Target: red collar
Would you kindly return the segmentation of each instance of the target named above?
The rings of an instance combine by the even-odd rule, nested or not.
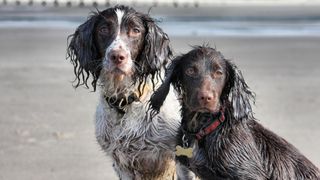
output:
[[[201,129],[196,135],[196,139],[199,140],[200,140],[205,136],[211,133],[212,132],[225,120],[224,111],[222,111],[221,109],[219,118],[214,120],[210,125],[206,127]],[[210,118],[209,120],[211,120]]]

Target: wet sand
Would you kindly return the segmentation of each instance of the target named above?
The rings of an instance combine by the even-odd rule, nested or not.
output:
[[[70,179],[85,180],[116,179],[110,160],[103,153],[95,140],[94,131],[94,113],[97,102],[97,94],[83,88],[73,89],[71,82],[74,78],[72,65],[65,59],[66,51],[66,37],[74,31],[70,29],[11,29],[2,28],[0,32],[0,105],[0,179],[20,180],[24,179],[41,180],[46,179],[55,180]],[[199,45],[205,42],[217,47],[228,59],[232,59],[242,71],[244,76],[252,90],[256,92],[257,98],[255,109],[255,114],[261,123],[286,139],[295,146],[316,165],[320,167],[320,130],[320,109],[320,63],[319,59],[320,47],[320,37],[312,37],[260,38],[240,37],[171,37],[172,46],[177,54],[190,50],[190,45]]]

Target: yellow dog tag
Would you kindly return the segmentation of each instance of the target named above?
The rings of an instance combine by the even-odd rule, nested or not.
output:
[[[176,149],[175,153],[178,157],[179,156],[183,155],[188,157],[189,158],[193,157],[192,156],[193,150],[193,148],[189,147],[191,148],[184,148],[178,145],[177,147],[176,145]]]

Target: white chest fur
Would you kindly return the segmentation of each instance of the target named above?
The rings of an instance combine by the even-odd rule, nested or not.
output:
[[[139,151],[146,150],[151,150],[150,153],[154,153],[156,151],[162,151],[159,149],[171,149],[173,152],[175,145],[175,137],[180,123],[179,108],[178,103],[174,94],[170,93],[163,107],[165,110],[151,120],[147,113],[148,106],[146,102],[135,102],[130,105],[124,115],[119,114],[107,104],[102,95],[96,113],[96,137],[103,150],[110,154],[115,153],[127,152],[130,148],[135,151],[137,156],[140,154]]]

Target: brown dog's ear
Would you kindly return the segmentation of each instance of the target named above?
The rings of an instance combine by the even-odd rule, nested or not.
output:
[[[69,36],[68,39],[71,38],[70,42],[67,49],[67,58],[69,58],[74,67],[75,81],[76,84],[73,86],[77,87],[81,85],[85,85],[88,89],[87,79],[88,81],[90,74],[93,78],[92,85],[95,91],[96,87],[96,83],[100,72],[99,63],[96,59],[98,54],[97,49],[94,43],[93,36],[94,28],[98,15],[94,14],[84,23],[77,28],[74,34]]]
[[[150,103],[149,107],[154,111],[156,111],[156,113],[158,113],[166,98],[169,92],[170,88],[170,84],[173,84],[174,88],[179,91],[180,89],[179,71],[180,68],[179,65],[181,61],[181,57],[178,57],[174,59],[168,68],[166,72],[165,80],[164,81],[161,85],[153,94],[150,99],[149,103]]]
[[[226,100],[227,101],[228,101],[232,108],[232,110],[234,118],[240,120],[244,118],[249,118],[253,117],[251,103],[255,103],[255,95],[250,89],[246,83],[243,77],[241,72],[237,67],[236,65],[227,60],[226,59],[227,74],[226,83],[223,91],[221,96],[221,100],[224,104]]]

